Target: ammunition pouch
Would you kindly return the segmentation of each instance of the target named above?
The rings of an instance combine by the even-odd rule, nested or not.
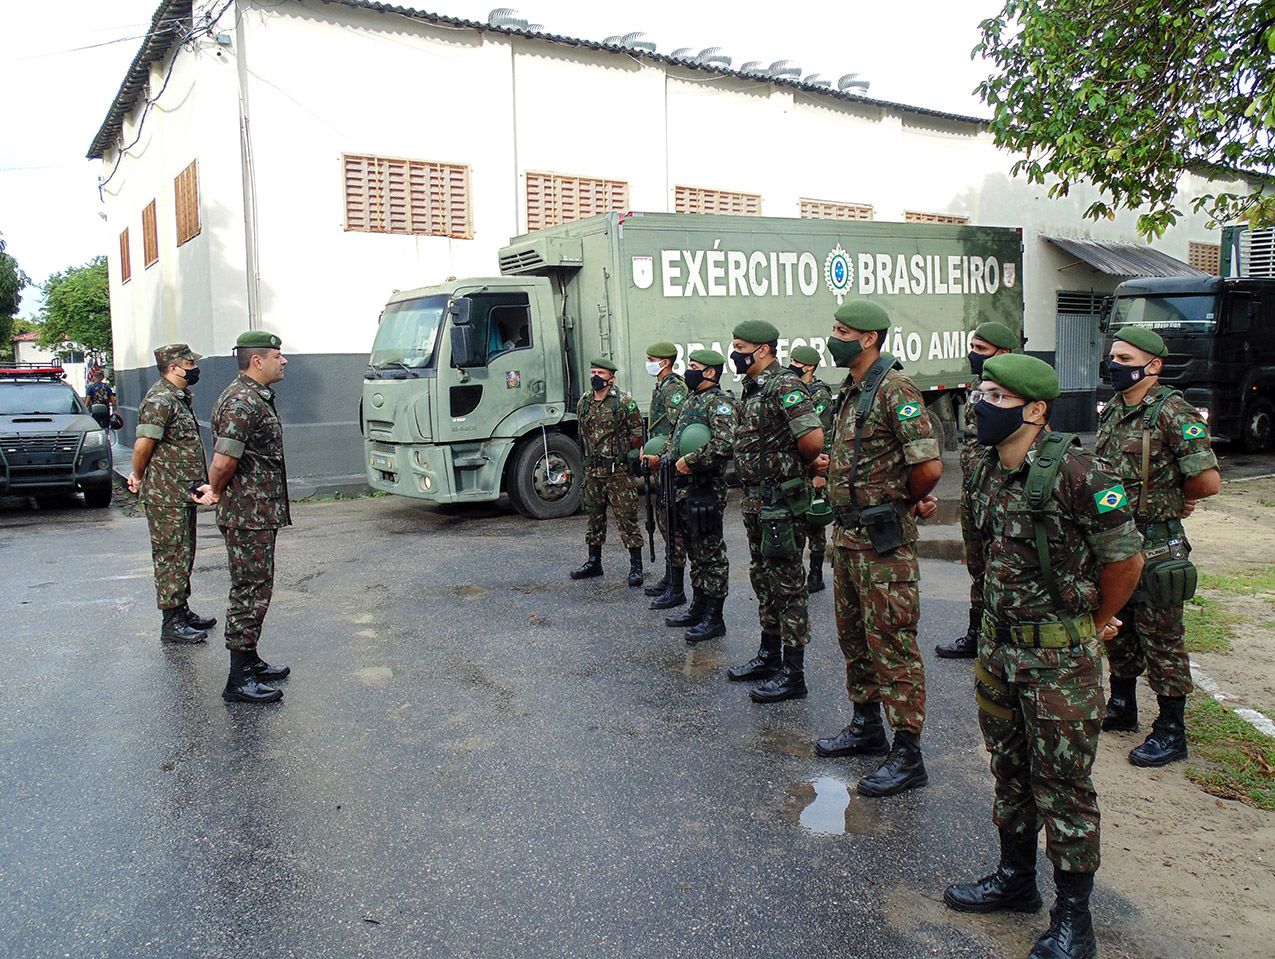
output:
[[[885,555],[897,550],[903,543],[903,528],[901,518],[893,503],[884,503],[878,505],[861,509],[859,513],[859,524],[865,531],[877,554]]]
[[[793,515],[787,506],[768,506],[761,509],[758,514],[758,521],[761,528],[761,553],[764,558],[780,560],[792,560],[798,556]]]
[[[685,500],[688,533],[701,536],[721,531],[723,519],[719,506],[717,493],[711,485],[693,482]]]
[[[1168,558],[1163,560],[1147,563],[1144,567],[1139,585],[1139,593],[1143,605],[1150,610],[1161,610],[1181,606],[1195,595],[1198,582],[1197,567],[1187,558]]]
[[[976,661],[974,665],[975,685],[975,699],[980,710],[991,716],[1008,721],[1014,720],[1018,710],[1018,703],[1008,683],[998,678],[983,666],[981,662]]]
[[[585,464],[586,468],[594,470],[599,470],[612,475],[618,471],[624,471],[623,458],[614,456],[590,456],[585,458]]]
[[[779,490],[784,502],[794,517],[803,517],[810,508],[811,500],[811,488],[808,481],[804,478],[792,478],[780,484]]]

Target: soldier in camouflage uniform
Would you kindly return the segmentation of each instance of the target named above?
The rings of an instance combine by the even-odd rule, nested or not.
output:
[[[967,632],[950,643],[936,646],[935,651],[940,658],[974,658],[977,654],[977,643],[983,617],[984,566],[981,541],[973,524],[967,505],[963,501],[959,510],[966,564],[971,580],[969,618]],[[1009,328],[996,321],[989,321],[978,325],[971,337],[968,358],[975,383],[980,380],[984,361],[992,356],[1013,352],[1021,341]],[[982,454],[982,447],[977,443],[973,404],[967,402],[964,407],[963,444],[960,453],[960,463],[963,478],[968,478],[973,464]]]
[[[582,486],[582,498],[588,514],[587,542],[589,559],[570,574],[572,580],[602,576],[601,549],[606,540],[607,526],[606,508],[611,507],[624,544],[629,550],[631,565],[628,581],[630,587],[642,586],[642,538],[637,525],[638,497],[628,473],[629,453],[642,445],[643,422],[637,403],[615,384],[616,365],[604,357],[591,360],[591,392],[582,396],[577,411],[585,474]]]
[[[226,542],[231,585],[225,632],[232,663],[223,697],[226,701],[273,702],[282,699],[282,692],[261,683],[284,678],[291,669],[271,666],[260,658],[256,649],[273,590],[275,546],[278,528],[291,525],[282,429],[271,385],[283,379],[287,360],[282,356],[279,336],[262,331],[250,331],[239,336],[235,347],[240,374],[221,395],[213,408],[214,456],[211,473],[212,494],[218,506],[218,523]]]
[[[750,662],[727,671],[730,681],[766,680],[749,692],[753,702],[770,703],[808,695],[804,677],[804,648],[809,639],[807,596],[801,558],[804,545],[798,516],[793,514],[782,488],[786,483],[794,496],[808,491],[807,483],[823,453],[823,431],[806,385],[776,361],[778,329],[766,320],[748,320],[734,327],[731,358],[736,371],[745,375],[734,450],[735,466],[743,488],[742,511],[750,552],[750,580],[759,605],[761,637],[759,652]],[[766,510],[771,543],[794,547],[769,556],[764,552],[762,509]]]
[[[662,341],[650,345],[647,350],[646,371],[657,378],[653,392],[647,422],[647,437],[671,436],[678,422],[679,411],[689,392],[685,380],[673,370],[673,363],[677,356],[677,348],[672,342]],[[685,603],[684,576],[687,554],[686,547],[681,535],[669,539],[664,509],[655,512],[658,527],[666,545],[666,573],[661,579],[644,590],[645,594],[654,598],[650,609],[671,608]],[[665,492],[661,488],[660,497],[662,505]]]
[[[884,308],[866,301],[852,301],[837,308],[828,347],[836,363],[850,370],[838,400],[830,445],[829,491],[834,516],[833,541],[834,595],[839,643],[845,659],[847,688],[854,712],[852,720],[838,735],[818,740],[815,750],[822,756],[889,753],[881,767],[858,782],[859,793],[876,798],[925,785],[928,781],[919,743],[925,716],[925,678],[916,638],[920,609],[916,515],[932,516],[938,505],[931,493],[942,474],[941,452],[919,391],[878,344],[891,325]],[[864,514],[873,507],[882,518],[881,533],[874,534]],[[882,703],[894,735],[893,747],[888,746],[881,716]],[[856,409],[868,403],[861,424]]]
[[[995,782],[994,821],[1000,832],[1001,862],[995,872],[977,881],[950,886],[943,895],[948,906],[962,912],[1035,911],[1042,905],[1036,882],[1037,833],[1044,825],[1047,853],[1054,865],[1057,894],[1050,925],[1030,954],[1031,959],[1075,959],[1097,955],[1088,901],[1099,862],[1099,811],[1090,773],[1095,758],[1102,705],[1100,640],[1110,640],[1120,625],[1116,614],[1134,590],[1142,567],[1141,541],[1120,482],[1100,461],[1082,452],[1077,439],[1064,437],[1067,447],[1040,455],[1053,400],[1059,393],[1056,371],[1042,360],[1013,353],[987,359],[980,388],[975,393],[978,441],[986,448],[964,489],[984,545],[986,610],[975,671],[979,718]],[[1038,551],[1029,485],[1040,483],[1040,516],[1047,549]],[[1057,472],[1048,485],[1050,463]]]
[[[210,504],[205,457],[197,421],[194,417],[190,389],[199,379],[198,355],[185,344],[171,344],[154,350],[160,378],[147,392],[138,407],[138,422],[128,485],[131,492],[138,493],[149,524],[158,606],[162,614],[161,643],[193,643],[204,642],[217,619],[199,616],[189,609],[190,583],[196,548],[196,503]]]
[[[688,500],[694,490],[696,502],[711,500],[716,514],[705,530],[686,533],[684,537],[691,564],[691,578],[694,595],[690,607],[681,614],[665,618],[666,626],[689,627],[683,637],[691,645],[726,633],[722,612],[729,585],[729,567],[722,525],[727,498],[726,467],[733,453],[737,416],[734,400],[719,387],[726,359],[719,353],[707,348],[690,353],[686,380],[690,393],[683,404],[676,428],[660,456],[647,457],[648,467],[659,468],[661,456],[675,457],[675,468],[681,476],[691,477],[690,482],[677,490],[680,526],[684,530],[689,529]],[[705,445],[686,455],[679,455],[680,444],[688,428],[696,424],[707,426],[711,438]]]
[[[1197,500],[1214,494],[1220,489],[1220,476],[1205,422],[1179,392],[1159,385],[1159,374],[1168,351],[1159,334],[1141,327],[1125,327],[1116,332],[1108,363],[1115,396],[1105,409],[1099,424],[1096,452],[1123,481],[1146,542],[1145,560],[1185,559],[1191,550],[1181,523]],[[1155,610],[1139,592],[1119,616],[1124,624],[1107,646],[1112,691],[1102,729],[1137,732],[1137,677],[1146,671],[1150,687],[1156,693],[1160,712],[1146,741],[1128,754],[1131,764],[1155,768],[1188,756],[1183,712],[1192,684],[1181,603]],[[1144,478],[1144,442],[1148,469]]]
[[[825,435],[825,451],[832,427],[833,394],[829,385],[816,377],[815,373],[821,361],[821,355],[811,347],[803,345],[793,348],[790,354],[790,370],[808,387]],[[809,549],[810,558],[807,579],[807,592],[812,593],[824,590],[823,567],[826,551],[826,531],[823,525],[810,522],[802,522],[802,532]],[[812,479],[812,491],[826,488],[826,477],[817,476]]]

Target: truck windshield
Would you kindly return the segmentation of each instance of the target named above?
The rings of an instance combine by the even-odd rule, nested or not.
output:
[[[11,383],[0,386],[0,415],[45,414],[79,414],[83,412],[73,391],[62,383]]]
[[[436,295],[392,303],[385,308],[372,348],[369,363],[372,368],[378,370],[397,368],[412,370],[430,367],[433,363],[437,335],[448,300],[447,295]]]
[[[1114,332],[1123,326],[1143,326],[1164,334],[1187,334],[1210,333],[1217,329],[1216,297],[1211,294],[1183,294],[1185,295],[1120,297],[1116,299],[1111,327]]]

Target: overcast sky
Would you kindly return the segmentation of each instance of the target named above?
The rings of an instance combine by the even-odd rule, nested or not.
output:
[[[22,269],[38,284],[51,273],[111,251],[96,187],[100,163],[83,158],[110,105],[158,4],[157,0],[55,0],[37,3],[0,0],[0,89],[6,90],[6,119],[0,139],[0,233]],[[526,19],[556,33],[596,40],[643,30],[664,54],[680,47],[722,46],[735,62],[791,60],[806,73],[819,73],[830,79],[855,71],[871,82],[870,97],[976,116],[989,113],[971,91],[988,70],[968,56],[978,39],[978,22],[999,12],[1002,0],[790,0],[786,2],[655,0],[613,7],[595,0],[528,0],[513,7]],[[472,20],[485,20],[495,2],[458,0],[413,3],[403,0],[402,5]],[[38,309],[38,292],[28,291],[21,313],[28,316]]]

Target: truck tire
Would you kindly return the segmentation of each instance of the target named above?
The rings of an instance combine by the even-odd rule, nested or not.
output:
[[[536,519],[548,519],[569,516],[579,509],[583,475],[581,450],[574,438],[557,432],[548,435],[532,434],[521,443],[515,452],[506,485],[511,502],[522,515]]]
[[[1275,440],[1275,404],[1265,397],[1256,397],[1248,405],[1244,415],[1242,437],[1244,447],[1248,452],[1259,453],[1270,451]]]

